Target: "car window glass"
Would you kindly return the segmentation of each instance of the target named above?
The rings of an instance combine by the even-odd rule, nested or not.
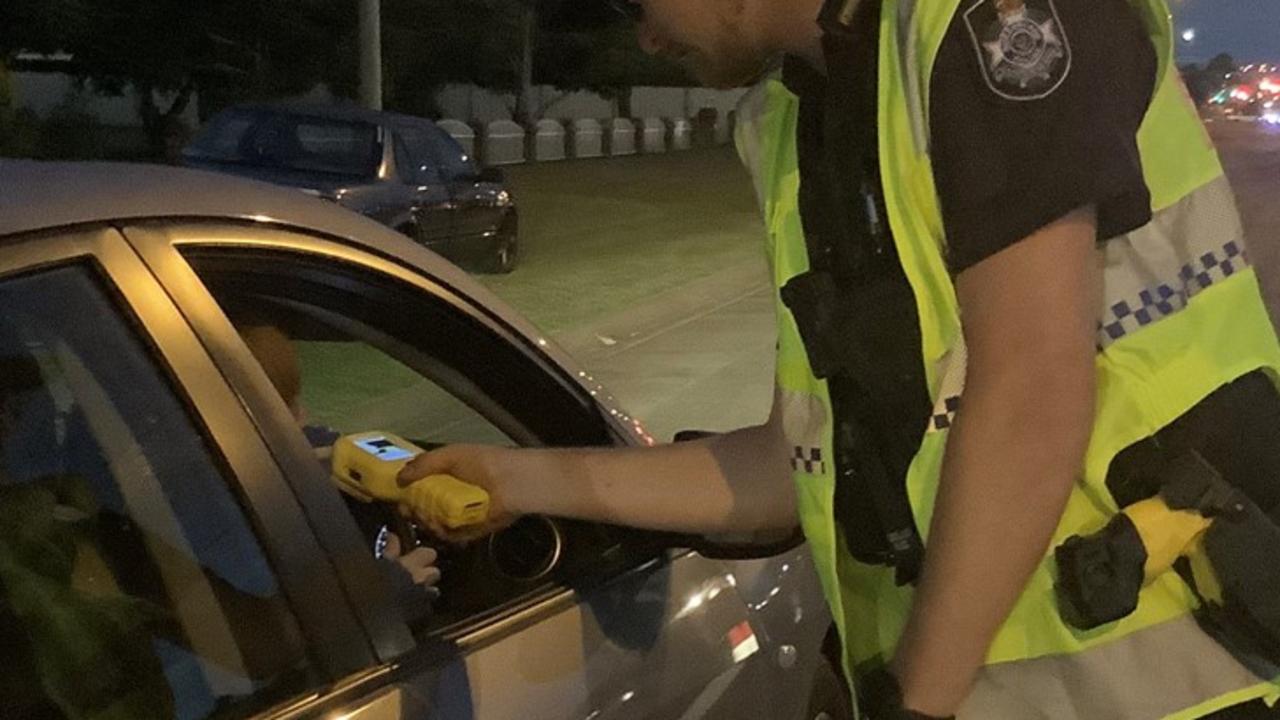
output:
[[[407,130],[414,146],[423,148],[423,152],[431,157],[445,179],[452,181],[463,181],[474,177],[476,173],[474,165],[461,146],[442,130],[434,127],[418,127]]]
[[[183,153],[188,157],[218,159],[233,159],[239,156],[241,143],[254,122],[253,116],[241,113],[228,112],[214,118]]]
[[[454,443],[536,446],[583,446],[611,444],[611,437],[595,403],[450,301],[386,277],[333,262],[283,251],[188,248],[184,253],[254,353],[321,457],[340,435],[376,431],[393,433],[427,448]],[[521,528],[504,542],[480,542],[459,550],[434,544],[441,554],[441,594],[427,614],[410,618],[414,631],[429,634],[476,622],[558,583],[578,583],[583,572],[610,572],[626,560],[618,551],[618,532],[598,526],[567,523],[553,533],[545,524]],[[368,541],[395,523],[394,519],[365,517],[363,505],[351,508]],[[513,559],[513,566],[503,565],[499,557]]]
[[[241,717],[307,689],[314,684],[299,628],[240,504],[183,405],[88,267],[69,266],[0,282],[0,462],[0,693],[7,717],[75,718],[98,717]]]
[[[424,185],[439,184],[441,180],[439,165],[433,156],[428,153],[420,134],[415,134],[413,128],[402,127],[396,131],[397,149],[397,164],[401,169],[401,175],[409,182]]]
[[[400,134],[392,134],[397,177],[405,184],[419,184],[419,174],[415,167],[415,163],[409,152],[409,148]]]

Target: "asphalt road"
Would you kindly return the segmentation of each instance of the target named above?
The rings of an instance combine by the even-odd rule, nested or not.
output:
[[[1245,226],[1249,250],[1258,271],[1273,322],[1280,320],[1280,127],[1255,125],[1251,123],[1218,121],[1208,125],[1219,149],[1234,190]]]
[[[642,270],[636,279],[619,272],[613,283],[636,283],[626,294],[639,299],[587,314],[562,326],[556,337],[601,379],[633,414],[645,421],[654,437],[667,440],[678,429],[728,430],[762,421],[767,416],[773,368],[773,310],[758,249],[760,228],[741,205],[750,198],[750,185],[726,155],[682,158],[701,192],[707,183],[717,184],[735,201],[722,209],[715,193],[686,197],[666,214],[658,198],[642,202],[645,213],[633,222],[620,214],[608,220],[628,237],[644,236],[658,217],[666,233],[678,233],[679,221],[695,213],[699,233],[721,227],[719,258],[729,260],[724,267],[666,277],[667,289],[652,290],[654,280]],[[1210,126],[1238,198],[1252,255],[1259,271],[1273,319],[1280,318],[1280,131],[1247,124],[1218,122]],[[663,234],[661,248],[668,266],[684,245],[676,234]],[[626,183],[632,195],[646,193],[642,179]],[[583,267],[609,260],[583,256]],[[544,217],[545,233],[555,227],[555,217]],[[584,297],[596,289],[579,284],[576,291]],[[643,245],[631,247],[629,251],[643,257]],[[555,241],[549,241],[554,253],[564,251]],[[536,298],[536,291],[516,298]],[[580,216],[565,205],[561,211]],[[706,204],[691,210],[693,201]],[[579,216],[577,222],[593,222]],[[508,280],[515,285],[518,274]]]

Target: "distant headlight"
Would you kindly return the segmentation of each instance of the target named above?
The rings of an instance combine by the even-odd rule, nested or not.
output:
[[[1280,113],[1274,112],[1264,114],[1263,121],[1269,124],[1280,125]]]
[[[510,194],[507,190],[502,190],[495,194],[494,199],[494,203],[496,207],[504,208],[512,205],[512,199]]]

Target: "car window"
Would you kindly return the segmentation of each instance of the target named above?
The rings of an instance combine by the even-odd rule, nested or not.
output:
[[[435,158],[428,153],[420,138],[413,134],[413,129],[402,126],[395,131],[397,165],[400,169],[400,174],[408,182],[424,185],[437,184],[441,182],[440,168]]]
[[[476,176],[476,169],[471,159],[454,139],[442,130],[433,127],[406,127],[405,132],[412,145],[431,158],[431,162],[440,168],[440,172],[446,180],[453,181],[467,180]]]
[[[74,265],[0,281],[0,481],[0,691],[5,717],[75,718],[94,717],[242,717],[315,685],[299,628],[242,507],[181,400],[89,266]]]
[[[183,253],[241,334],[286,402],[320,458],[342,433],[391,432],[427,448],[450,443],[575,447],[611,444],[614,439],[592,398],[464,309],[457,298],[442,297],[384,275],[339,262],[282,250],[186,247]],[[438,550],[443,577],[429,613],[404,615],[418,637],[444,635],[483,624],[547,592],[621,571],[632,560],[620,543],[626,531],[589,524],[534,519],[504,535],[461,548],[447,547],[422,534],[417,539]],[[347,504],[370,542],[396,525],[388,510]],[[297,378],[290,379],[289,363],[297,363]]]
[[[275,168],[286,170],[365,178],[376,174],[382,150],[377,127],[368,123],[265,111],[261,112],[232,110],[216,117],[183,153],[186,159]]]
[[[183,253],[237,327],[270,325],[284,332],[297,356],[301,371],[301,395],[307,420],[345,432],[383,430],[431,444],[466,442],[530,445],[594,445],[612,442],[595,405],[566,391],[565,384],[515,347],[497,337],[478,320],[438,297],[352,267],[284,251],[187,248]]]
[[[422,185],[438,183],[439,179],[435,168],[413,154],[411,146],[399,131],[392,133],[397,174],[403,183],[407,184]]]

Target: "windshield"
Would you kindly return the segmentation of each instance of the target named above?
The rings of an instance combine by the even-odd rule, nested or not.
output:
[[[188,159],[350,176],[370,177],[376,174],[382,152],[377,126],[363,122],[328,119],[273,112],[234,111],[216,118],[183,153]]]

